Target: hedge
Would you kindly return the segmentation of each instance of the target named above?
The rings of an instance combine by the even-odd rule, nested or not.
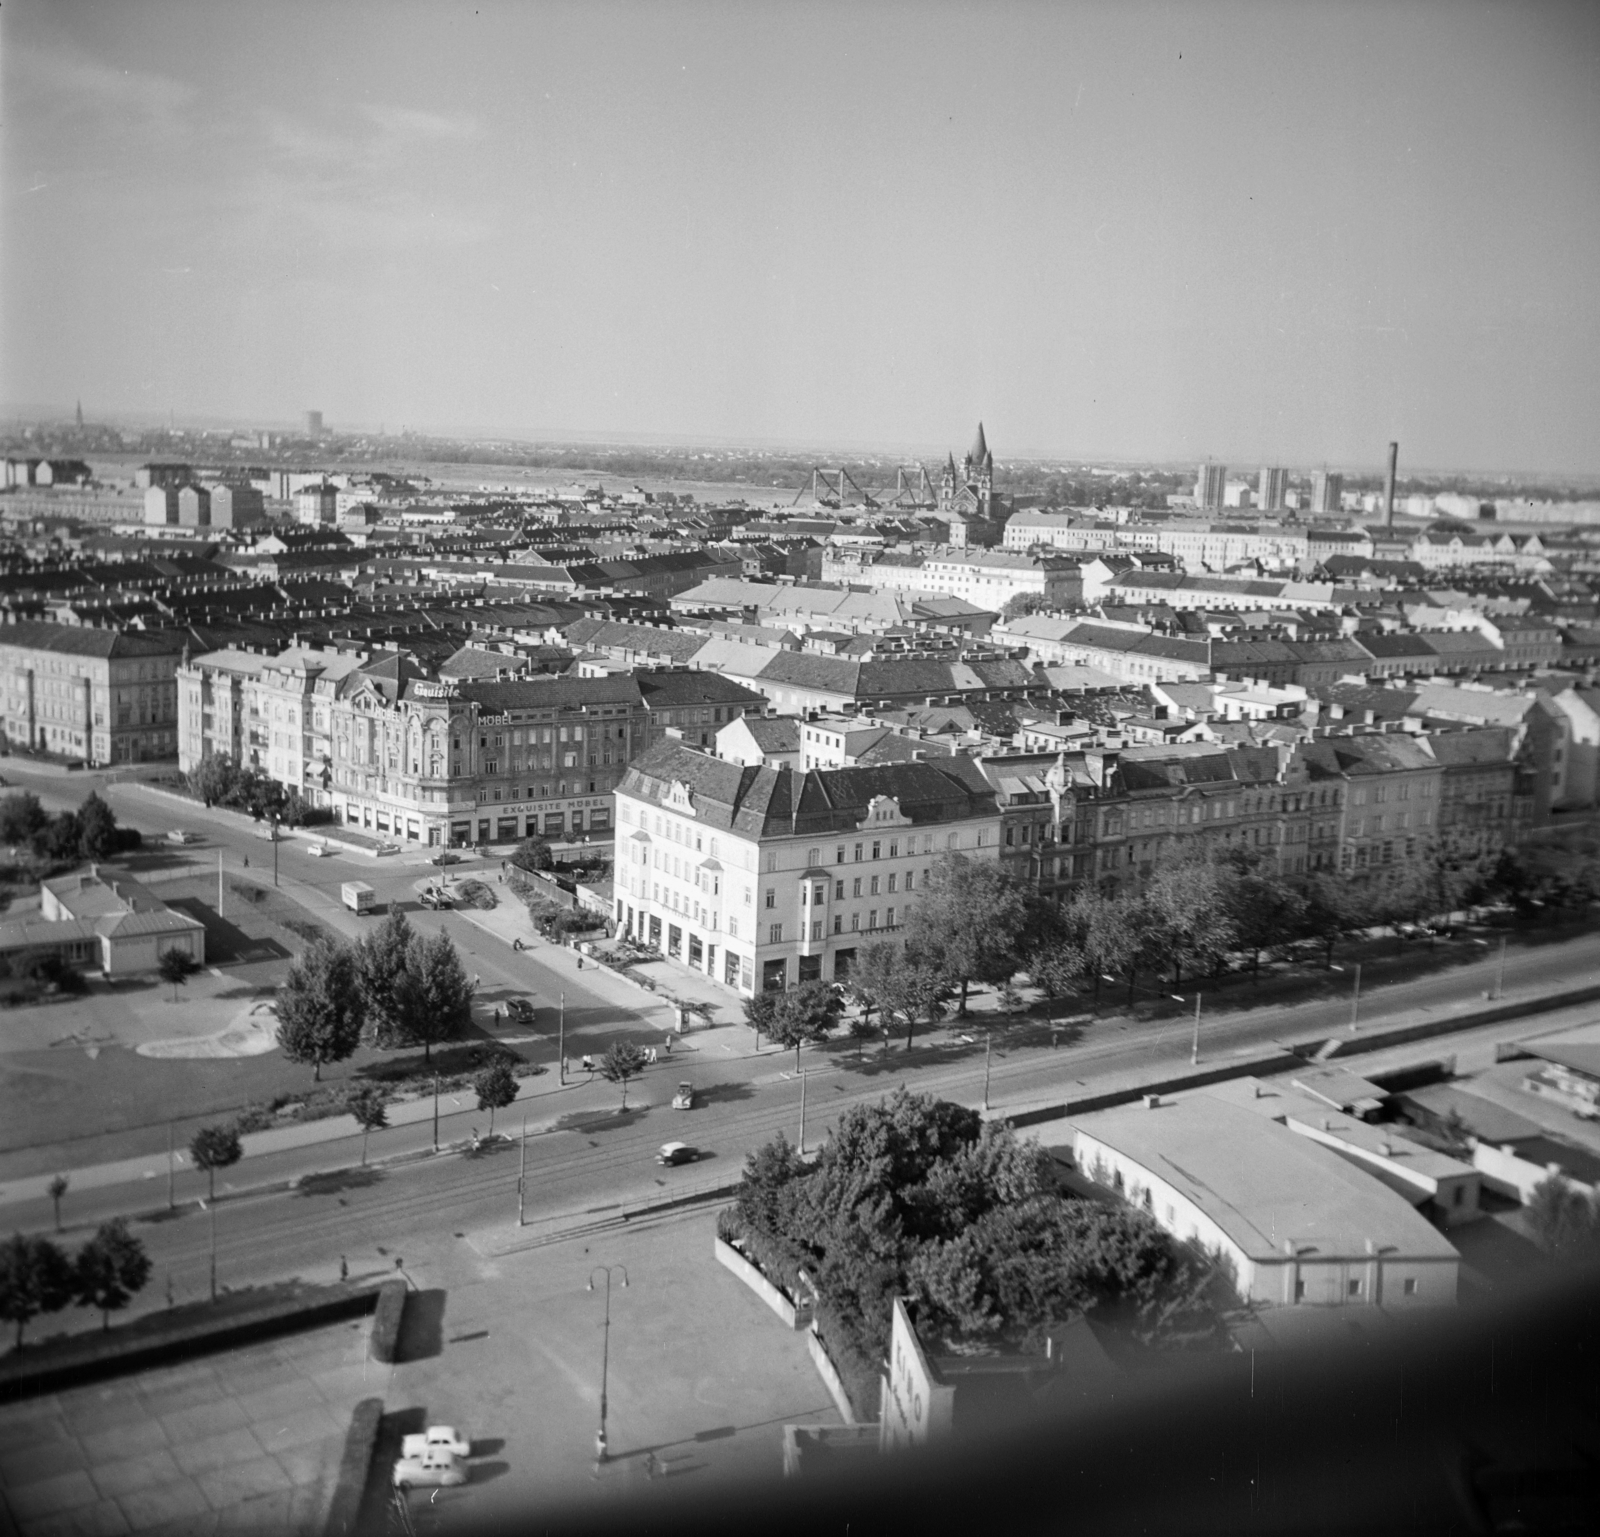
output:
[[[353,1412],[324,1529],[326,1537],[346,1537],[355,1531],[384,1409],[383,1398],[371,1397],[359,1401]]]
[[[372,1358],[384,1364],[391,1364],[395,1362],[399,1334],[403,1319],[407,1288],[405,1280],[395,1279],[381,1283],[370,1338],[370,1351]]]

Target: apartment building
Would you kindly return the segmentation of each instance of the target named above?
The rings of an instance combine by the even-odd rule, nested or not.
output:
[[[375,665],[366,653],[352,648],[295,646],[271,656],[231,648],[186,660],[178,670],[179,766],[187,773],[208,757],[227,754],[238,765],[252,767],[287,788],[297,789],[308,806],[329,806],[333,766],[334,722],[340,683],[359,669]]]
[[[824,553],[822,572],[825,581],[865,584],[875,589],[940,594],[964,600],[990,612],[1000,612],[1013,597],[1033,597],[1048,607],[1064,606],[1082,594],[1077,562],[1063,557],[998,550],[944,549],[917,555],[888,554],[873,560],[868,553],[831,549]]]
[[[813,980],[847,977],[862,945],[894,935],[943,852],[990,860],[998,856],[1000,820],[992,791],[940,760],[799,773],[728,763],[675,743],[664,743],[633,762],[617,791],[616,922],[621,930],[744,995]]]
[[[178,706],[175,674],[185,642],[181,631],[127,631],[24,621],[0,627],[0,677],[3,681],[4,731],[7,741],[29,749],[79,757],[93,765],[156,760],[174,756],[178,748]]]

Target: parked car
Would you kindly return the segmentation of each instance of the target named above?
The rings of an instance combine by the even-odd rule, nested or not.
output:
[[[393,1472],[393,1485],[404,1492],[415,1486],[451,1487],[466,1484],[468,1474],[458,1458],[450,1452],[442,1449],[427,1448],[420,1457],[403,1456],[396,1461]]]
[[[450,910],[453,906],[453,901],[451,897],[439,889],[430,887],[425,889],[421,894],[419,899],[422,906],[432,910]]]
[[[449,1453],[458,1458],[465,1458],[471,1456],[471,1444],[469,1439],[459,1433],[453,1426],[435,1425],[427,1428],[424,1432],[405,1435],[402,1444],[402,1458],[421,1458],[430,1450],[440,1450]]]
[[[186,845],[200,841],[200,834],[184,829],[174,829],[167,832],[166,839],[170,844],[179,845]]]
[[[448,850],[441,850],[431,857],[430,862],[438,866],[444,866],[456,863],[462,862],[460,855]]]
[[[374,851],[377,856],[391,855],[400,852],[401,845],[394,842],[380,842]]]
[[[699,1160],[700,1154],[697,1148],[682,1142],[669,1142],[662,1145],[658,1152],[656,1161],[661,1165],[670,1166],[693,1162]]]
[[[694,1087],[692,1082],[680,1082],[672,1098],[671,1107],[676,1110],[689,1110],[693,1108],[694,1098]]]
[[[508,1000],[506,1006],[508,1016],[519,1023],[526,1024],[532,1024],[535,1019],[535,1007],[531,1001],[523,998],[515,998]]]
[[[312,843],[307,846],[306,851],[311,857],[322,858],[332,856],[333,851],[326,843]]]

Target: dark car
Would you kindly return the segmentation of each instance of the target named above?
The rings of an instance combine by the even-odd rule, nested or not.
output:
[[[511,1019],[524,1024],[533,1024],[535,1017],[535,1007],[529,1000],[521,998],[512,998],[506,1004],[507,1014]]]
[[[680,1142],[670,1142],[661,1146],[657,1155],[657,1163],[668,1166],[693,1162],[699,1160],[700,1152],[696,1147]]]

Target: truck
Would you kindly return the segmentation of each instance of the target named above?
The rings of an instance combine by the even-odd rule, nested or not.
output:
[[[375,894],[373,888],[365,882],[353,881],[341,884],[341,897],[345,906],[358,915],[363,915],[375,910]]]

